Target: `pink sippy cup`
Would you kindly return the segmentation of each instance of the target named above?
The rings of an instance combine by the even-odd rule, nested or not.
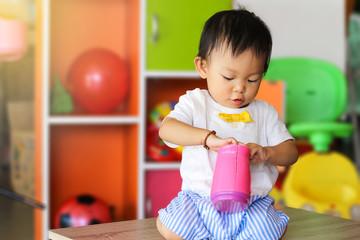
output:
[[[249,202],[250,196],[251,177],[250,173],[249,158],[250,151],[246,146],[240,145],[227,145],[219,149],[217,156],[210,197],[211,200],[218,211],[233,212],[238,212],[247,208]]]

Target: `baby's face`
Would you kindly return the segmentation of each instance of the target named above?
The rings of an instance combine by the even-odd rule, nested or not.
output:
[[[231,108],[240,108],[249,104],[256,96],[261,82],[264,70],[264,57],[257,57],[249,48],[237,57],[233,57],[230,50],[220,51],[216,50],[212,52],[208,62],[205,61],[207,83],[209,92],[215,101],[224,106]]]

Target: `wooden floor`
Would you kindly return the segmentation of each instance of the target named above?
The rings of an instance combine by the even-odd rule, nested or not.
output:
[[[34,231],[33,228],[34,217],[33,216],[33,208],[17,201],[4,196],[0,195],[0,240],[33,240]],[[0,165],[0,187],[10,190],[9,172],[9,169],[7,165]],[[19,230],[19,226],[21,226],[21,230]]]

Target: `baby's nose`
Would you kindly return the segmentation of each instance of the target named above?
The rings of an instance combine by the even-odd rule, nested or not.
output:
[[[239,82],[235,84],[234,87],[234,91],[237,92],[245,92],[245,84],[241,82]]]

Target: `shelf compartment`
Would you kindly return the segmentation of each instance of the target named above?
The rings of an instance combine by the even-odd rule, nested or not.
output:
[[[170,202],[181,190],[181,186],[182,182],[180,175],[179,170],[161,170],[155,171],[146,172],[146,194],[145,205],[146,217],[158,217],[158,212],[161,208],[165,208]]]
[[[196,88],[205,89],[207,88],[206,80],[199,78],[189,78],[185,80],[181,78],[177,78],[162,78],[161,79],[155,78],[149,78],[147,85],[147,113],[150,113],[155,106],[160,103],[167,101],[175,101],[177,102],[180,96],[186,93],[187,90],[191,90]]]
[[[126,115],[139,115],[139,106],[138,102],[139,92],[139,30],[140,12],[139,1],[121,1],[105,0],[99,1],[77,0],[52,0],[50,6],[50,74],[49,78],[50,86],[53,86],[55,77],[58,76],[62,84],[67,90],[71,89],[68,77],[70,68],[77,57],[81,54],[93,48],[103,48],[109,50],[119,56],[126,63],[130,77],[129,81],[130,85],[127,97],[111,112]],[[78,114],[85,114],[92,116],[75,103],[73,113]]]
[[[146,55],[146,69],[155,70],[195,70],[193,60],[197,53],[202,29],[206,20],[219,10],[231,9],[232,5],[232,0],[202,0],[198,1],[188,0],[175,1],[161,0],[148,0],[146,3],[145,19],[146,35],[145,41]]]
[[[57,126],[51,126],[51,132],[50,145],[51,149],[50,176],[50,218],[52,224],[55,212],[67,198],[81,194],[88,193],[101,198],[110,206],[114,206],[114,210],[115,220],[127,220],[136,218],[137,184],[137,164],[138,152],[137,147],[138,143],[137,139],[139,128],[137,125],[126,125],[122,126],[114,125],[87,125],[81,126],[75,125]]]

